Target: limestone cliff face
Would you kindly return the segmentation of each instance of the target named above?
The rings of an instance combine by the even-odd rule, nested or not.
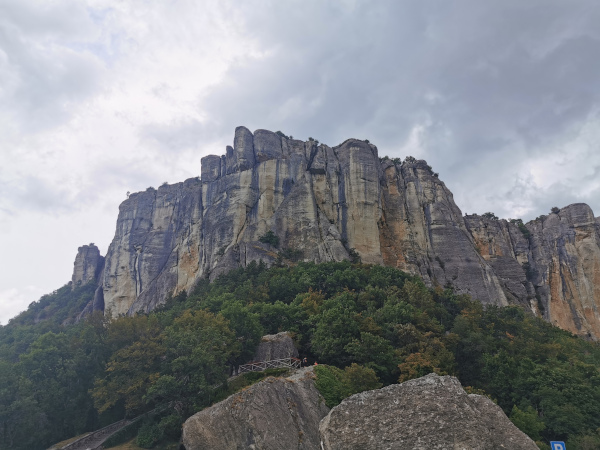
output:
[[[467,216],[465,220],[474,237],[478,250],[493,268],[500,280],[504,290],[511,303],[520,303],[555,325],[575,333],[596,339],[600,337],[600,227],[588,205],[574,204],[522,226],[522,230],[515,224],[502,220],[493,220],[477,216]]]
[[[96,281],[101,277],[101,273],[104,267],[105,258],[100,253],[98,247],[93,244],[90,244],[79,247],[75,260],[72,278],[72,286],[74,287],[86,284],[91,281]]]
[[[450,191],[425,162],[408,158],[402,164],[379,159],[376,146],[353,138],[335,147],[285,138],[269,131],[237,128],[232,146],[222,156],[210,155],[201,160],[201,177],[131,195],[120,207],[115,237],[108,250],[102,284],[105,307],[113,315],[150,311],[169,296],[191,288],[199,278],[214,278],[230,269],[261,260],[271,265],[283,249],[301,250],[303,260],[318,262],[352,259],[356,252],[365,263],[390,265],[420,276],[431,285],[453,285],[458,293],[466,293],[487,304],[519,303],[557,325],[578,333],[600,336],[598,272],[600,266],[599,225],[588,206],[575,204],[527,226],[528,238],[516,224],[474,216],[463,216]],[[259,240],[270,230],[280,240],[277,248]]]

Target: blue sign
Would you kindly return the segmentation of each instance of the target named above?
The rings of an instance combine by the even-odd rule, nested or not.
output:
[[[550,442],[551,450],[566,450],[566,446],[564,442],[560,441],[552,441]]]

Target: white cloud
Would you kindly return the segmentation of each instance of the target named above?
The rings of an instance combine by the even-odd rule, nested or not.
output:
[[[38,287],[29,285],[30,286],[21,286],[0,291],[0,303],[2,307],[0,311],[0,325],[6,325],[10,319],[26,309],[28,304],[31,304],[31,297],[39,297],[48,292],[45,292]]]

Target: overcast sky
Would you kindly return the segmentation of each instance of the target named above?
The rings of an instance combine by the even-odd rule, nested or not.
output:
[[[584,201],[600,216],[600,3],[596,0],[411,1],[349,0],[140,1],[95,0],[0,0],[0,322],[4,323],[35,300],[69,282],[77,247],[94,241],[104,255],[113,236],[119,206],[127,193],[200,175],[200,157],[224,152],[237,125],[279,131],[304,139],[311,136],[332,147],[351,137],[369,140],[378,146],[380,156],[402,157],[410,155],[427,160],[452,192],[463,213],[494,211],[499,217],[531,219],[556,207]]]

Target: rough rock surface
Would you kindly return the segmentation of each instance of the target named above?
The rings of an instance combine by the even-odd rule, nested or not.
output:
[[[333,408],[319,425],[324,450],[402,449],[423,450],[482,450],[486,449],[537,450],[537,446],[531,439],[514,426],[499,407],[486,397],[466,393],[456,378],[448,376],[440,377],[435,373],[403,383],[354,395],[346,399],[339,405]]]
[[[277,359],[292,358],[298,358],[299,355],[293,341],[288,332],[282,332],[272,335],[266,335],[262,337],[254,356],[254,361],[268,361]]]
[[[91,281],[95,281],[99,279],[104,266],[105,258],[101,256],[98,247],[93,244],[89,244],[78,248],[78,252],[75,259],[72,280],[72,284],[73,288],[86,284]]]
[[[269,378],[229,397],[225,400],[192,416],[184,423],[182,440],[186,450],[238,450],[247,449],[276,450],[285,449],[314,450],[320,447],[318,429],[320,421],[329,411],[314,384],[314,374],[311,367],[298,370],[295,374],[287,378]]]
[[[570,205],[556,213],[522,226],[531,236],[526,236],[516,224],[475,215],[463,216],[451,193],[426,162],[408,159],[401,163],[379,158],[375,145],[352,138],[335,147],[285,138],[264,129],[253,133],[244,127],[236,128],[233,147],[228,146],[225,155],[203,157],[200,177],[134,194],[121,204],[115,237],[107,253],[102,285],[105,308],[114,316],[150,310],[182,290],[189,290],[200,277],[213,279],[228,270],[261,260],[272,265],[282,249],[301,250],[303,260],[317,262],[349,260],[353,248],[365,263],[387,264],[422,277],[430,285],[452,285],[458,293],[466,293],[486,304],[520,304],[549,321],[574,332],[594,338],[600,337],[600,232],[600,224],[586,204]],[[268,231],[274,232],[281,244],[276,248],[259,240]]]
[[[522,304],[551,323],[569,331],[595,339],[600,338],[600,227],[589,206],[581,203],[567,206],[554,213],[541,217],[522,226],[502,220],[495,220],[474,215],[464,218],[474,238],[478,250],[495,271],[510,302]]]

